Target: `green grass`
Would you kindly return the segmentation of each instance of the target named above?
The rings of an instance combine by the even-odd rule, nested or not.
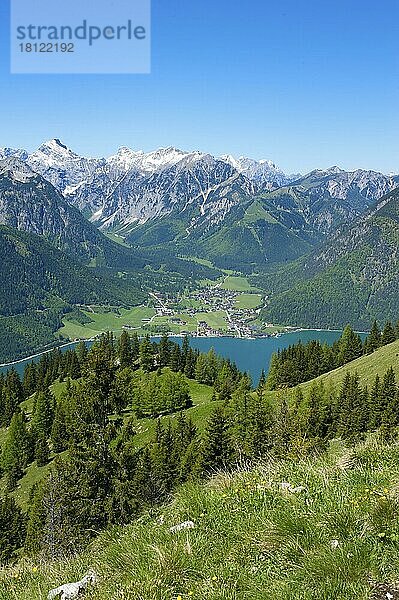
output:
[[[201,384],[193,380],[187,379],[189,387],[189,392],[193,402],[193,406],[189,409],[185,411],[186,416],[191,418],[194,424],[198,427],[199,431],[203,431],[206,425],[207,420],[209,416],[216,404],[212,399],[213,388],[209,386]],[[137,446],[142,446],[147,443],[155,432],[156,424],[156,420],[152,419],[139,419],[136,428],[138,433],[135,438],[135,442]],[[161,418],[164,420],[174,420],[177,415],[168,415]]]
[[[80,325],[79,323],[68,321],[64,319],[64,326],[57,332],[65,338],[72,339],[83,338],[87,339],[95,336],[102,332],[108,331],[121,332],[124,325],[129,325],[134,328],[141,328],[143,324],[141,319],[150,318],[155,314],[155,310],[151,308],[142,306],[129,309],[120,309],[119,314],[115,312],[109,312],[100,309],[95,312],[87,311],[82,311],[93,321],[85,325]]]
[[[243,221],[248,224],[254,223],[259,220],[263,220],[269,223],[274,224],[279,223],[262,205],[257,199],[249,207],[246,211],[244,217]]]
[[[84,596],[89,600],[171,600],[195,598],[201,600],[384,600],[387,591],[392,592],[399,573],[399,522],[396,517],[399,509],[399,445],[385,446],[372,437],[350,450],[338,441],[332,443],[327,453],[318,458],[268,463],[232,474],[219,474],[206,484],[188,484],[179,490],[169,504],[156,511],[144,515],[136,522],[124,528],[116,527],[101,535],[85,553],[77,558],[49,564],[26,560],[18,565],[0,570],[0,597],[9,600],[43,600],[51,588],[81,578],[89,568],[94,568],[100,576],[99,584]],[[187,519],[195,521],[194,529],[171,535],[169,528]],[[292,493],[281,488],[282,481],[305,488],[302,492]],[[385,585],[384,592],[373,595],[376,583]]]
[[[223,289],[235,291],[250,292],[252,291],[257,292],[258,290],[252,287],[247,278],[242,276],[227,276],[225,280],[221,287]]]
[[[243,293],[238,296],[235,303],[237,308],[242,309],[253,309],[259,307],[262,303],[262,296],[258,294],[247,294]]]
[[[399,339],[397,341],[381,348],[369,355],[364,356],[346,365],[328,373],[322,375],[313,381],[322,381],[327,385],[333,386],[338,389],[348,372],[354,373],[356,370],[359,375],[362,385],[367,385],[371,388],[377,374],[381,377],[385,374],[388,369],[392,366],[396,374],[397,379],[399,380]],[[302,389],[306,390],[312,385],[312,381],[301,385]]]
[[[106,233],[106,236],[113,241],[120,245],[124,247],[130,248],[131,246],[127,243],[123,237],[117,234],[108,232],[110,233]]]

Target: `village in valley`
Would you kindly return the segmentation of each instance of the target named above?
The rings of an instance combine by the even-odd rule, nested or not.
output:
[[[152,292],[151,297],[151,305],[157,313],[149,318],[143,320],[143,328],[153,334],[167,333],[185,335],[190,335],[196,337],[232,337],[245,338],[268,337],[272,335],[280,335],[282,329],[262,324],[259,318],[261,310],[264,305],[264,299],[259,290],[250,287],[244,277],[227,277],[217,284],[208,283],[195,290],[186,290],[176,297],[160,292]]]

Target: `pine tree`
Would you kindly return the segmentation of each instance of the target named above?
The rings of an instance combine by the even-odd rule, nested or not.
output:
[[[197,359],[195,351],[191,348],[190,347],[186,358],[186,359],[184,371],[185,375],[190,379],[194,379],[195,375],[195,368]]]
[[[25,517],[13,498],[8,497],[0,498],[0,563],[4,564],[16,558],[16,552],[21,549],[24,543],[26,531],[26,522]]]
[[[2,467],[7,476],[9,488],[13,488],[16,484],[17,480],[22,477],[24,470],[32,459],[32,451],[30,435],[27,429],[25,415],[21,412],[17,412],[12,418],[10,426],[8,431],[1,458]]]
[[[363,347],[361,339],[358,334],[355,333],[351,327],[347,325],[344,330],[342,335],[339,341],[338,364],[343,365],[356,359],[360,357],[363,353]]]
[[[398,411],[397,400],[398,386],[397,388],[395,373],[392,367],[390,367],[384,376],[381,388],[381,399],[382,403],[381,410],[381,424],[385,426],[394,427],[399,424],[398,419],[399,415]]]
[[[187,360],[190,346],[189,345],[189,339],[187,335],[186,334],[183,338],[181,352],[181,363],[180,368],[182,372],[184,372],[186,365]]]
[[[9,425],[14,414],[18,409],[21,402],[25,399],[23,387],[19,377],[15,369],[11,369],[6,375],[4,381],[2,393],[2,399],[3,403],[2,410],[0,415],[1,419],[1,425],[5,426]]]
[[[118,355],[121,367],[123,368],[131,366],[133,360],[133,356],[131,342],[129,334],[125,331],[123,331],[119,339],[118,344]]]
[[[181,369],[182,363],[182,359],[180,346],[178,344],[174,344],[172,350],[170,354],[169,365],[172,371],[177,372]]]
[[[35,408],[31,424],[31,434],[37,439],[41,438],[46,439],[50,436],[54,417],[54,405],[55,401],[49,389],[44,392],[37,392],[35,396]]]
[[[159,366],[162,368],[168,365],[170,361],[171,344],[167,334],[163,334],[160,340],[158,348],[159,362]]]
[[[64,403],[61,397],[56,404],[53,423],[51,433],[51,441],[54,453],[60,453],[67,449],[69,441],[69,438],[67,430],[65,409],[64,408]]]
[[[34,457],[36,460],[38,466],[43,466],[47,464],[49,460],[49,448],[48,443],[46,438],[40,435],[36,440],[34,452]]]
[[[365,348],[364,346],[365,353],[371,353],[380,347],[382,343],[381,336],[381,332],[379,328],[376,320],[374,320],[369,336],[365,339]]]
[[[87,357],[88,353],[88,349],[86,344],[84,341],[80,341],[76,347],[75,351],[80,365],[82,366],[85,364]]]
[[[232,464],[234,453],[230,435],[229,422],[222,408],[217,407],[213,412],[208,422],[206,432],[203,449],[202,464],[203,471],[207,473],[217,471],[221,469],[229,468]]]
[[[384,345],[390,344],[396,340],[396,333],[394,328],[391,322],[387,321],[384,327],[381,338],[381,344]]]
[[[140,344],[140,367],[146,372],[151,372],[154,368],[154,351],[153,346],[148,335],[147,334]]]

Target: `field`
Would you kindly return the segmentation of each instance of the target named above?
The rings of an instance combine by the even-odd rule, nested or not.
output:
[[[258,294],[246,294],[244,293],[239,295],[236,299],[236,307],[240,309],[252,309],[256,308],[260,306],[262,302],[262,296]]]
[[[232,473],[218,473],[206,484],[188,483],[174,495],[171,503],[144,515],[130,526],[112,528],[100,536],[82,556],[57,563],[39,563],[29,560],[0,571],[0,598],[12,600],[43,600],[49,590],[66,582],[80,580],[90,567],[99,574],[99,583],[84,596],[89,600],[187,600],[191,598],[207,600],[381,600],[398,597],[396,584],[399,567],[399,522],[395,516],[398,511],[399,445],[385,446],[371,436],[366,441],[348,449],[339,441],[332,441],[328,451],[318,458],[266,463]],[[193,520],[195,527],[176,534],[170,533],[170,527],[187,520]]]
[[[252,287],[247,278],[242,276],[227,276],[221,286],[222,290],[223,289],[241,292],[251,292],[251,291],[255,292],[259,291],[257,289]]]
[[[147,307],[136,307],[130,310],[124,309],[118,309],[118,312],[110,312],[100,309],[96,309],[95,312],[87,311],[83,311],[86,316],[92,321],[84,326],[74,321],[68,321],[64,319],[64,325],[57,333],[65,338],[72,339],[84,338],[88,339],[97,335],[101,332],[108,331],[121,332],[124,325],[128,325],[133,328],[141,329],[143,324],[141,319],[148,319],[155,315],[155,310]]]

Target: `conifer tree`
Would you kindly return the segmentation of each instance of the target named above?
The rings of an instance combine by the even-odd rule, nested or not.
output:
[[[191,348],[190,347],[187,355],[185,364],[184,373],[189,379],[194,379],[195,377],[195,371],[196,363],[197,359],[195,351]]]
[[[170,359],[171,345],[167,334],[163,334],[160,340],[158,348],[158,354],[159,360],[158,358],[159,366],[162,368],[169,365]]]
[[[131,366],[133,360],[133,356],[131,342],[128,332],[123,331],[119,339],[118,344],[118,355],[121,367],[123,368]]]
[[[356,334],[350,326],[351,325],[347,325],[344,330],[342,335],[339,341],[338,364],[343,365],[354,360],[358,358],[362,355],[363,351],[363,347],[361,339],[358,334]]]
[[[206,473],[210,473],[215,472],[221,469],[228,468],[232,465],[234,454],[229,427],[229,422],[222,408],[218,407],[214,409],[207,425],[206,433],[203,447],[202,462],[202,470]]]
[[[22,384],[18,375],[14,368],[6,373],[2,391],[2,410],[0,415],[1,419],[1,425],[5,426],[9,425],[14,414],[18,409],[20,404],[25,398]]]
[[[16,557],[16,553],[24,544],[26,529],[26,522],[25,517],[13,498],[7,496],[0,499],[0,564],[11,562]]]
[[[14,414],[8,431],[1,458],[2,467],[6,474],[9,488],[13,488],[18,480],[23,474],[24,470],[32,459],[32,449],[30,436],[27,429],[25,416],[21,411]]]
[[[49,448],[48,443],[46,438],[41,435],[36,439],[34,453],[34,457],[36,460],[38,466],[43,466],[47,464],[49,460]]]
[[[147,334],[140,344],[140,367],[146,372],[151,372],[154,368],[154,351],[153,346],[148,335]]]
[[[374,320],[369,336],[365,339],[365,353],[372,353],[381,346],[382,342],[381,336],[381,332],[379,328],[376,320]]]
[[[82,366],[85,364],[87,357],[88,353],[88,349],[86,344],[84,341],[80,341],[76,347],[75,352],[80,365]]]
[[[396,333],[394,328],[391,322],[387,321],[385,324],[382,334],[381,339],[381,344],[384,345],[390,344],[396,340]]]
[[[172,371],[177,372],[181,369],[182,363],[182,359],[180,346],[178,344],[174,344],[170,354],[169,365]]]
[[[181,370],[184,372],[188,355],[190,346],[189,343],[189,338],[186,334],[183,338],[181,352]]]
[[[37,392],[35,396],[35,407],[31,425],[31,432],[35,439],[41,438],[46,439],[50,436],[54,417],[54,407],[55,401],[49,389],[44,392]]]
[[[55,453],[60,453],[67,449],[69,440],[67,429],[66,418],[63,399],[61,397],[57,402],[55,407],[54,418],[51,431],[51,441],[53,449]]]

